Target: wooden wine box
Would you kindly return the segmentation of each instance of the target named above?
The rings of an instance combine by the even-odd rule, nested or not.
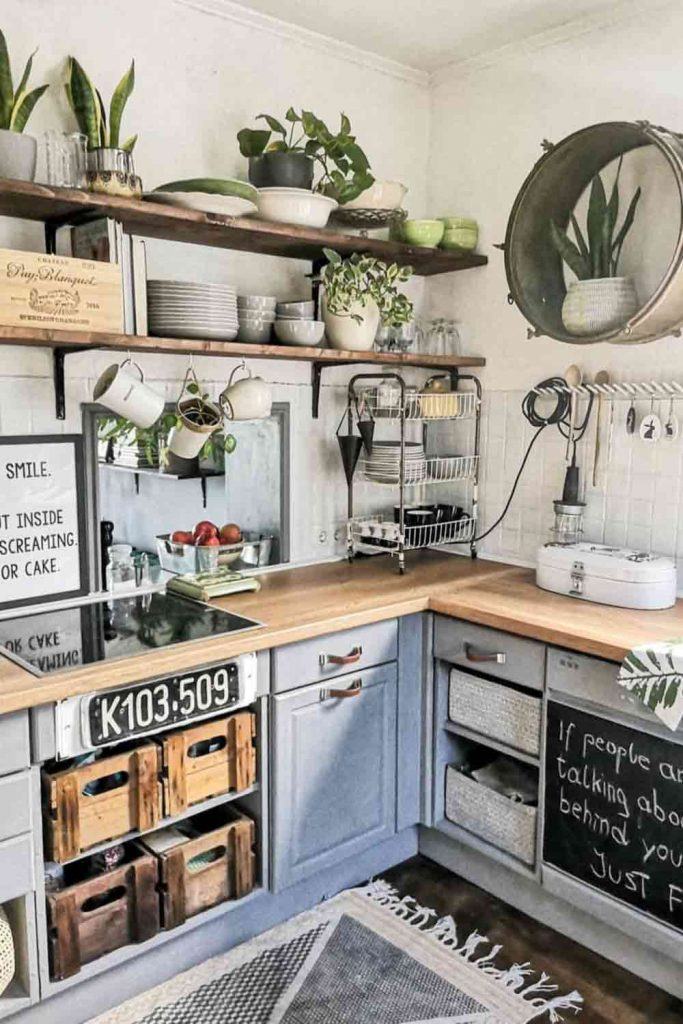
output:
[[[0,249],[0,324],[7,326],[118,333],[123,332],[123,291],[121,270],[117,264],[53,255],[4,249]]]
[[[175,816],[195,804],[226,792],[240,792],[252,786],[256,779],[256,751],[255,747],[256,715],[249,711],[241,711],[229,716],[170,733],[160,739],[163,751],[164,807],[166,816]]]
[[[160,778],[161,757],[158,745],[152,742],[101,758],[89,764],[57,770],[43,769],[42,778],[46,852],[48,858],[58,862],[66,861],[99,844],[134,831],[152,829],[162,817],[162,799]]]
[[[192,916],[228,900],[239,899],[253,890],[255,882],[255,822],[234,807],[222,806],[144,837],[140,842],[158,857],[162,923],[165,930],[176,927]]]
[[[158,891],[158,866],[156,858],[131,842],[126,849],[126,861],[112,870],[88,876],[87,861],[68,866],[66,888],[46,894],[51,978],[56,981],[79,973],[82,966],[123,946],[144,941],[160,931],[160,911]]]

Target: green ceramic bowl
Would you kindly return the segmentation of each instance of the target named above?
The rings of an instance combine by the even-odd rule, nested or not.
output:
[[[444,233],[440,244],[442,248],[455,251],[470,252],[475,249],[478,241],[478,223],[472,219],[459,217],[448,217],[440,219],[444,226]]]
[[[431,219],[408,219],[403,223],[402,230],[403,240],[409,244],[421,247],[437,247],[443,236],[445,227],[442,221]]]

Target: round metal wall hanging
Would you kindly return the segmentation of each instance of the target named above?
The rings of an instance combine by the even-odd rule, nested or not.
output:
[[[570,135],[556,145],[544,143],[545,154],[532,169],[515,200],[508,223],[504,251],[510,297],[533,327],[529,335],[546,336],[569,343],[584,344],[606,341],[616,343],[639,343],[679,333],[683,320],[683,218],[679,219],[676,244],[663,276],[648,298],[616,326],[593,333],[579,334],[570,332],[563,321],[562,309],[567,293],[562,259],[551,236],[551,220],[561,229],[566,229],[577,204],[597,174],[618,158],[641,147],[652,147],[664,158],[675,185],[679,208],[683,213],[683,137],[669,130],[642,122],[608,122],[590,126]]]

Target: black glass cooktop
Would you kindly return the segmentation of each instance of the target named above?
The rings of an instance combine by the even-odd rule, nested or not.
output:
[[[39,676],[67,670],[78,666],[133,656],[172,645],[255,628],[262,625],[256,621],[178,596],[161,593],[127,596],[80,605],[20,615],[0,621],[0,651]]]

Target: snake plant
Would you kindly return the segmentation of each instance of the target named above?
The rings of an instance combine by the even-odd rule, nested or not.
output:
[[[68,101],[74,113],[81,132],[86,136],[88,149],[92,150],[100,148],[119,148],[131,153],[137,140],[137,134],[120,143],[121,120],[125,106],[133,90],[135,82],[134,60],[116,87],[111,99],[108,122],[101,95],[78,61],[73,57],[69,57],[67,79],[65,89]]]
[[[576,241],[572,241],[567,231],[558,227],[554,220],[550,221],[551,239],[560,256],[580,280],[618,277],[618,266],[624,241],[634,221],[636,210],[641,194],[641,187],[637,188],[632,198],[620,229],[615,233],[619,212],[619,179],[623,157],[619,161],[609,201],[599,173],[592,179],[587,216],[587,242],[572,211],[570,218]]]
[[[36,104],[47,89],[49,85],[43,85],[28,92],[28,83],[32,68],[33,59],[37,51],[34,50],[28,59],[16,92],[14,89],[8,50],[4,34],[0,29],[0,129],[22,133]]]

